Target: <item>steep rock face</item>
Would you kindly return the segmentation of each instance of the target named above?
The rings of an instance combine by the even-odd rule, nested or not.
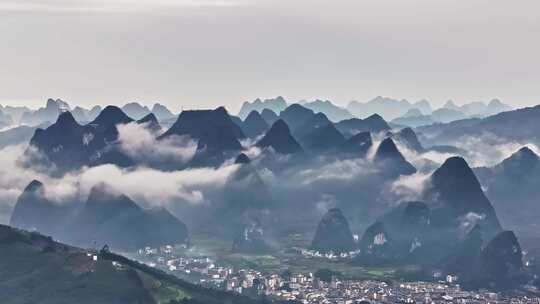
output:
[[[77,167],[88,161],[93,153],[98,149],[104,147],[104,142],[96,142],[90,145],[94,140],[96,131],[91,127],[87,127],[79,125],[72,116],[70,112],[64,112],[58,118],[56,123],[45,129],[37,129],[30,141],[30,145],[35,147],[48,158],[52,162],[66,168],[72,168]]]
[[[480,255],[482,251],[483,239],[480,225],[475,225],[467,234],[443,260],[442,263],[444,269],[449,273],[459,275],[462,279],[467,280],[477,274],[470,274],[471,270],[477,269],[480,262]]]
[[[502,231],[493,238],[482,251],[479,255],[476,265],[470,265],[474,267],[461,273],[464,277],[463,284],[465,288],[487,288],[498,291],[511,289],[527,282],[527,278],[523,271],[522,253],[520,245],[516,237],[512,231]]]
[[[199,151],[204,150],[211,151],[217,153],[225,151],[233,151],[240,150],[241,146],[237,139],[236,139],[232,129],[228,128],[214,128],[216,129],[211,129],[206,132],[199,138],[197,150]]]
[[[265,109],[262,110],[261,115],[263,118],[267,123],[270,126],[276,121],[280,118],[278,116],[274,111],[265,108]]]
[[[101,244],[108,244],[113,247],[132,250],[146,246],[157,246],[165,244],[183,244],[189,242],[187,228],[184,224],[163,208],[150,210],[145,210],[140,207],[127,196],[113,193],[104,185],[97,185],[91,189],[88,199],[71,224],[71,232],[73,236],[73,242],[77,244],[87,244],[92,241]]]
[[[243,153],[240,153],[235,160],[235,164],[249,164],[251,161],[249,157]]]
[[[295,129],[292,132],[295,138],[299,138],[300,139],[313,132],[332,123],[326,116],[326,115],[322,113],[318,113],[309,117],[300,125]]]
[[[420,152],[424,151],[424,150],[414,131],[410,128],[405,128],[392,135],[392,137],[400,143],[406,146],[407,148],[416,152]]]
[[[407,203],[403,212],[403,216],[401,222],[401,227],[405,233],[415,234],[419,234],[423,233],[425,229],[428,229],[431,222],[431,217],[430,210],[426,204],[422,202],[413,201]]]
[[[65,112],[61,113],[56,122],[52,125],[45,129],[37,129],[30,141],[30,145],[34,147],[59,169],[63,171],[78,168],[84,165],[94,165],[106,163],[112,163],[121,166],[129,166],[134,163],[125,155],[119,152],[116,148],[115,142],[118,136],[117,125],[131,122],[133,120],[126,116],[119,108],[112,106],[108,106],[98,115],[96,119],[87,125],[82,126],[77,123],[70,112]]]
[[[522,257],[522,251],[515,234],[511,231],[503,231],[496,235],[483,250],[482,255],[483,262],[489,273],[494,277],[507,277],[512,270],[518,270],[523,268]]]
[[[291,154],[301,152],[302,148],[292,135],[288,126],[284,121],[280,119],[274,123],[270,129],[261,140],[258,141],[256,145],[263,148],[269,147],[273,148],[277,152],[283,154]]]
[[[269,125],[260,114],[256,111],[251,111],[243,123],[243,130],[245,135],[251,138],[254,138],[264,133],[269,127]]]
[[[324,253],[329,252],[339,253],[344,252],[348,252],[354,250],[356,246],[347,220],[340,209],[334,208],[328,211],[323,217],[319,223],[318,227],[311,245],[311,249]]]
[[[540,163],[540,157],[533,152],[529,147],[523,147],[509,157],[505,159],[499,164],[495,166],[494,171],[503,172],[503,174],[507,175],[511,178],[518,178],[524,175],[527,175],[528,173],[537,169]]]
[[[100,113],[93,121],[88,124],[92,126],[95,126],[98,131],[103,131],[112,127],[119,124],[125,124],[129,123],[134,120],[127,115],[119,108],[115,106],[106,106]]]
[[[261,225],[258,221],[254,221],[251,223],[246,225],[242,228],[234,239],[232,249],[233,252],[238,253],[257,254],[261,254],[266,252],[270,249],[264,239],[264,231]]]
[[[227,158],[237,153],[242,148],[239,140],[245,137],[240,127],[232,121],[224,107],[220,107],[214,110],[203,110],[183,111],[179,116],[176,122],[162,135],[157,139],[161,139],[173,136],[188,136],[193,139],[198,139],[197,151],[190,164],[192,166],[218,166]]]
[[[150,113],[148,114],[136,122],[139,124],[144,124],[146,128],[154,132],[157,132],[162,129],[156,117],[153,113]]]
[[[284,110],[279,113],[279,118],[285,121],[292,131],[292,132],[296,132],[296,129],[301,126],[309,119],[315,115],[313,111],[302,106],[298,104],[293,104],[289,106]]]
[[[538,186],[540,182],[540,159],[532,150],[527,147],[523,147],[500,163],[490,168],[475,168],[475,172],[482,185],[486,192],[486,195],[492,203],[503,226],[514,231],[519,235],[523,236],[528,235],[535,235],[537,231],[537,215],[540,210],[540,206],[537,199],[540,194],[540,189]]]
[[[406,160],[398,149],[395,144],[391,138],[385,138],[380,144],[375,154],[374,158],[374,162],[378,165],[382,167],[385,172],[391,175],[409,175],[415,173],[416,169]]]
[[[250,225],[255,223],[262,228],[261,222],[265,220],[268,215],[268,211],[271,207],[271,195],[267,186],[259,174],[256,168],[245,154],[242,153],[236,157],[235,163],[237,166],[236,170],[226,179],[221,200],[216,204],[211,212],[211,224],[207,226],[210,230],[214,231],[216,235],[229,236],[233,235],[240,236],[240,230],[249,229]]]
[[[380,115],[375,114],[363,119],[355,118],[339,121],[341,122],[336,123],[336,127],[345,137],[349,137],[354,135],[360,132],[367,132],[376,133],[391,130],[390,126],[386,122]]]
[[[338,153],[347,155],[356,158],[361,158],[366,156],[373,143],[371,135],[369,132],[361,132],[351,137],[341,144],[338,148]]]
[[[365,261],[374,261],[380,263],[415,263],[419,261],[424,263],[434,258],[432,257],[439,254],[436,249],[440,248],[440,244],[435,240],[442,237],[441,233],[433,228],[431,224],[431,211],[424,202],[413,201],[400,204],[383,215],[366,232],[362,239],[363,241],[364,250],[362,254]],[[380,234],[378,243],[373,241],[377,234]],[[377,247],[377,245],[386,245],[383,247]],[[382,242],[384,238],[387,242]],[[370,250],[373,248],[377,250]]]
[[[190,137],[198,139],[211,130],[226,128],[230,128],[237,139],[245,138],[245,136],[238,125],[234,124],[224,107],[220,107],[213,110],[197,110],[183,111],[179,116],[177,120],[170,129],[165,132],[161,137],[162,138],[174,135],[189,135]]]
[[[341,144],[345,142],[345,138],[335,127],[332,123],[317,128],[311,132],[300,138],[300,142],[305,149],[316,153],[328,151],[333,150]]]
[[[18,198],[10,220],[10,225],[18,228],[30,230],[36,230],[48,234],[55,233],[58,225],[62,224],[69,211],[67,207],[49,201],[45,196],[45,190],[43,184],[37,180],[33,180],[24,190],[22,194]]]
[[[393,241],[385,226],[382,222],[378,221],[368,227],[360,240],[360,247],[361,255],[359,259],[362,263],[371,264],[375,264],[384,263],[393,259],[394,258]]]
[[[75,202],[68,202],[63,205],[48,200],[44,194],[44,187],[39,181],[33,181],[27,187],[18,200],[10,222],[13,226],[25,229],[34,229],[42,233],[50,234],[55,238],[61,239],[87,247],[107,244],[114,248],[122,250],[132,250],[148,246],[157,246],[167,244],[183,244],[189,242],[187,227],[165,209],[161,208],[147,210],[143,209],[125,195],[115,194],[106,185],[98,185],[92,188],[87,201],[83,204]]]
[[[460,157],[451,157],[445,161],[443,165],[433,173],[430,179],[431,186],[426,193],[428,201],[435,202],[440,206],[437,213],[438,214],[436,222],[441,225],[457,225],[460,219],[472,215],[481,218],[480,224],[487,239],[491,239],[494,235],[501,231],[501,226],[493,207],[482,191],[481,186],[473,172],[464,159]]]

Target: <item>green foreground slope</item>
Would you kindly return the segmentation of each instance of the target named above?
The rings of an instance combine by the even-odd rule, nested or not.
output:
[[[186,282],[160,271],[112,253],[92,253],[82,249],[55,242],[50,238],[37,233],[20,230],[0,224],[0,286],[1,302],[7,304],[56,303],[116,303],[120,304],[189,303],[223,303],[232,304],[255,303],[250,299],[221,291],[203,288]],[[92,257],[97,254],[97,261]]]

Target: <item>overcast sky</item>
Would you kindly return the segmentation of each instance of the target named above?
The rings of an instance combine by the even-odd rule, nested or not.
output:
[[[366,101],[378,95],[415,100],[425,98],[440,106],[449,98],[459,103],[497,98],[515,106],[540,104],[540,0],[357,0],[351,1],[175,0],[0,0],[0,104],[42,105],[47,97],[61,98],[73,105],[116,104],[137,101],[148,104],[159,101],[174,109],[214,107],[222,104],[236,112],[243,101],[282,95],[291,100],[324,98],[345,106],[351,100]]]

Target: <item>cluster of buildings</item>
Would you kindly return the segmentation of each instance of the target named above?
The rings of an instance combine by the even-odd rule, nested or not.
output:
[[[221,289],[251,296],[264,296],[271,299],[295,301],[295,303],[312,304],[342,304],[387,303],[408,303],[445,304],[452,303],[467,304],[471,303],[480,304],[515,303],[540,304],[540,297],[511,296],[485,291],[465,291],[460,288],[458,278],[454,276],[443,277],[437,282],[411,282],[396,284],[388,284],[382,281],[364,280],[342,280],[334,276],[323,280],[312,273],[302,274],[278,273],[265,273],[252,269],[237,269],[231,266],[217,266],[214,260],[209,257],[201,257],[175,256],[172,246],[166,246],[159,248],[147,248],[139,250],[140,259],[152,267],[158,267],[173,273],[192,276],[202,285],[213,288]]]
[[[321,258],[325,258],[331,260],[346,259],[350,259],[360,254],[360,250],[357,250],[348,252],[336,253],[332,252],[322,253],[318,251],[306,249],[303,249],[299,252],[305,257]]]

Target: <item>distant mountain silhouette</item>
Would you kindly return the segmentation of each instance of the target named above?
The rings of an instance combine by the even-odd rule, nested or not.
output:
[[[26,125],[35,126],[48,122],[55,122],[62,110],[68,110],[70,109],[68,104],[60,99],[47,99],[46,106],[35,111],[27,111],[23,113],[19,123]]]
[[[275,113],[279,113],[287,107],[287,103],[283,97],[279,96],[273,99],[266,99],[263,101],[258,98],[251,103],[246,101],[242,106],[240,111],[238,115],[241,119],[245,119],[250,112],[254,110],[260,113],[265,109],[270,109]]]
[[[19,127],[14,127],[4,131],[0,131],[0,148],[4,148],[4,147],[12,145],[27,144],[30,140],[34,134],[37,127],[23,126],[17,126]],[[43,124],[38,127],[45,127]]]
[[[76,107],[70,111],[74,117],[76,121],[80,123],[81,124],[85,124],[93,120],[98,116],[101,111],[102,110],[100,106],[96,106],[89,110],[78,106]]]
[[[173,119],[175,116],[167,107],[159,103],[155,103],[152,108],[151,111],[156,117],[159,121],[167,120],[169,119]]]
[[[284,120],[280,119],[274,123],[264,136],[264,137],[257,142],[256,145],[264,148],[269,147],[273,148],[277,152],[283,154],[289,154],[301,152],[302,148],[292,135],[288,126]]]
[[[428,101],[424,100],[415,103],[411,103],[404,99],[400,100],[379,96],[378,96],[373,99],[365,103],[354,101],[350,102],[347,108],[352,114],[360,118],[369,116],[375,114],[381,115],[387,119],[394,119],[403,115],[412,108],[416,108],[420,110],[425,114],[431,114],[431,106]]]
[[[451,101],[447,102],[444,107],[450,109],[459,111],[469,116],[488,116],[496,114],[501,112],[513,110],[510,106],[503,103],[497,99],[493,99],[488,103],[479,101],[467,103],[461,106],[457,106]]]
[[[3,112],[1,106],[0,107],[0,128],[4,128],[13,124],[14,122],[11,116],[11,115],[8,114]]]
[[[458,110],[443,108],[434,111],[431,115],[432,119],[437,122],[440,122],[445,123],[462,119],[468,118],[468,116],[464,113]]]
[[[123,112],[127,114],[128,116],[134,118],[132,119],[138,120],[151,113],[150,109],[146,106],[144,106],[136,102],[132,102],[126,104],[121,108]]]
[[[31,112],[31,111],[28,107],[22,106],[4,106],[0,105],[0,109],[5,115],[9,115],[11,119],[13,124],[18,124],[22,123],[20,121],[22,117],[25,112]]]
[[[460,120],[445,124],[438,124],[419,128],[419,131],[427,137],[431,142],[439,144],[451,144],[454,142],[459,141],[462,137],[469,136],[475,137],[487,135],[502,140],[507,140],[521,142],[531,142],[536,144],[540,144],[540,138],[539,134],[540,128],[537,123],[537,120],[540,115],[540,106],[535,106],[504,112],[483,118]]]
[[[470,117],[470,116],[458,110],[446,108],[440,108],[435,110],[429,115],[412,115],[408,112],[403,116],[393,119],[391,122],[395,124],[407,126],[412,127],[417,127],[429,125],[437,123],[446,123]]]
[[[332,252],[337,253],[353,251],[356,248],[350,228],[347,220],[340,209],[334,208],[329,210],[322,218],[318,225],[316,232],[311,244],[311,249],[323,253]]]
[[[513,108],[497,99],[493,99],[487,104],[483,102],[475,102],[467,103],[461,106],[457,106],[454,102],[450,100],[446,102],[444,106],[433,111],[421,113],[422,112],[411,112],[414,108],[410,110],[403,115],[392,120],[392,123],[399,125],[413,127],[427,126],[436,123],[447,123],[458,120],[477,117],[484,117],[497,114],[505,111],[509,111]]]
[[[434,120],[432,115],[423,115],[419,112],[420,113],[412,113],[410,112],[418,109],[411,109],[403,116],[391,120],[391,123],[398,125],[406,126],[411,127],[418,127],[427,125],[431,125],[432,124],[437,122]]]
[[[316,113],[320,112],[325,114],[332,122],[338,122],[342,120],[354,118],[354,117],[347,109],[334,105],[331,101],[327,100],[317,100],[309,102],[303,103],[302,102],[302,106],[312,110]]]

